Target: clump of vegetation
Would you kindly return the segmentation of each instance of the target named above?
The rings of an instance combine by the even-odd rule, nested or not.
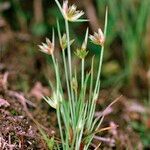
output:
[[[104,35],[101,29],[98,29],[98,33],[95,32],[94,35],[89,35],[89,31],[87,27],[84,41],[81,47],[77,48],[74,53],[81,61],[81,81],[78,77],[77,73],[76,68],[72,63],[72,53],[71,46],[74,40],[70,40],[69,27],[69,22],[83,22],[88,20],[79,18],[85,13],[83,11],[79,11],[75,5],[68,6],[68,1],[64,1],[62,8],[58,0],[55,0],[56,4],[57,4],[64,19],[66,32],[62,37],[59,21],[57,21],[57,27],[60,46],[62,51],[63,66],[66,83],[66,87],[67,91],[65,92],[61,83],[62,79],[62,75],[60,71],[60,67],[57,59],[55,56],[55,34],[53,29],[52,36],[52,42],[46,37],[46,43],[42,43],[42,45],[39,45],[41,51],[49,55],[52,59],[54,66],[56,80],[54,85],[51,81],[50,83],[52,90],[52,97],[44,97],[45,101],[52,107],[56,110],[59,128],[61,140],[60,143],[55,141],[53,136],[50,146],[52,150],[55,146],[58,149],[69,150],[67,149],[77,150],[82,149],[86,150],[89,149],[91,143],[95,135],[96,134],[102,131],[99,128],[104,117],[103,115],[99,116],[95,119],[95,114],[96,102],[98,98],[99,94],[100,86],[100,77],[102,65],[104,50],[104,44],[106,36],[107,20],[107,8],[106,11],[105,20]],[[87,46],[89,37],[93,43],[98,45],[100,54],[99,63],[98,68],[95,68],[94,59],[94,55],[91,61],[91,66],[90,71],[86,73],[85,70],[86,57],[88,53]],[[94,80],[93,75],[97,73],[96,81]]]

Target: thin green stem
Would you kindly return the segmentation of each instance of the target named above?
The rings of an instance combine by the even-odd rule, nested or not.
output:
[[[69,139],[68,141],[70,132],[69,129],[69,114],[67,110],[69,110],[65,107],[68,106],[66,104],[62,104],[61,111],[62,117],[65,127],[66,132],[65,133],[65,138],[66,144],[65,142],[66,148],[67,149],[69,149]]]
[[[93,96],[91,107],[89,112],[90,118],[89,116],[90,120],[89,118],[88,122],[89,120],[88,125],[89,127],[89,123],[91,125],[94,115],[96,103],[95,100],[95,95],[97,99],[98,93],[99,95],[100,83],[100,77],[102,65],[104,52],[104,44],[101,48],[100,56],[99,60],[99,64],[97,76],[95,87],[94,91]],[[105,20],[104,35],[106,39],[107,25],[107,24],[108,20],[107,22],[108,18],[108,11],[106,7]]]
[[[83,88],[84,80],[84,59],[82,59],[81,66],[81,72],[82,70],[81,79],[81,88]]]
[[[70,43],[69,30],[69,25],[67,20],[65,19],[66,32],[67,38],[67,43],[68,57],[68,62],[69,70],[70,80],[71,82],[72,74],[72,69],[71,56],[71,52]]]
[[[72,104],[71,97],[71,88],[70,90],[71,86],[69,84],[69,80],[68,71],[66,59],[65,53],[65,49],[62,49],[62,54],[64,66],[65,71],[65,75],[67,87],[68,96],[69,100],[69,104],[71,116],[72,123],[73,121],[73,117],[74,119],[73,114]],[[57,27],[59,39],[59,40],[61,44],[61,38],[60,27],[58,19],[57,21]]]
[[[98,85],[100,78],[101,71],[103,59],[104,50],[104,46],[102,46],[99,60],[99,65],[97,77],[96,82],[94,93],[95,95],[98,87]]]
[[[69,27],[68,20],[65,19],[66,34],[67,36],[67,45],[68,59],[69,74],[70,82],[70,87],[71,91],[70,89],[71,97],[71,99],[70,99],[72,102],[72,107],[71,108],[73,112],[73,117],[75,114],[75,110],[74,105],[75,107],[74,99],[74,95],[72,85],[71,86],[72,80],[72,69],[71,54],[70,40],[69,33]],[[73,128],[73,132],[75,128],[75,127],[74,125]]]
[[[63,149],[65,150],[65,144],[63,134],[61,122],[60,116],[60,106],[58,106],[59,108],[56,109],[58,122],[60,132],[62,143]]]
[[[58,73],[55,59],[53,53],[52,55],[52,59],[54,66],[56,77],[56,83],[57,85],[56,86],[58,92],[59,85],[59,81],[58,77],[59,77]]]
[[[75,86],[77,86],[75,90],[75,99],[77,103],[78,97],[78,85],[77,72],[75,68],[75,79],[77,83],[76,82],[77,85]]]
[[[94,57],[93,55],[91,66],[91,72],[89,73],[91,73],[90,86],[89,97],[89,101],[90,103],[92,99],[92,95],[93,85],[93,73],[94,61]]]
[[[88,126],[91,127],[91,126],[93,122],[95,109],[96,107],[96,99],[93,99],[93,100],[90,106],[91,107],[89,115],[89,121],[88,124],[89,122]],[[97,96],[99,92],[100,86],[100,80],[98,83],[98,88],[95,94]],[[90,129],[91,128],[89,128],[89,129]]]
[[[74,115],[72,106],[73,106],[71,99],[71,94],[69,85],[69,81],[68,77],[67,68],[66,59],[64,51],[63,52],[63,58],[65,70],[66,77],[67,87],[69,100],[69,104],[71,116],[72,123],[74,120]]]
[[[70,92],[69,82],[68,73],[67,65],[66,60],[65,51],[64,53],[65,49],[62,49],[63,60],[65,72],[65,75],[67,87],[68,95],[69,99],[71,99]],[[58,19],[57,21],[57,27],[59,39],[59,40],[61,44],[61,40],[62,36],[61,38],[60,27]]]
[[[65,50],[62,51],[63,55],[63,59],[65,71],[66,81],[68,94],[69,100],[72,98],[71,97],[69,84],[68,74],[67,70],[66,57],[64,51]],[[73,113],[71,108],[71,114],[73,120]],[[70,102],[70,101],[69,101],[69,102]]]
[[[99,83],[98,83],[100,79],[100,77],[102,65],[104,52],[104,45],[102,45],[100,54],[99,65],[97,77],[96,82],[94,93],[94,95],[97,90],[98,86]],[[104,33],[105,39],[106,37],[107,30],[108,18],[108,8],[106,8],[105,19]]]

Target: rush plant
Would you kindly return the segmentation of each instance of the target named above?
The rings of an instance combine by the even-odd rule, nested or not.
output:
[[[100,127],[102,121],[105,116],[102,115],[95,119],[95,113],[96,103],[98,99],[100,87],[100,77],[102,65],[104,50],[104,44],[106,36],[107,20],[107,9],[106,11],[105,20],[104,35],[101,29],[98,29],[98,32],[93,35],[89,36],[89,32],[88,27],[85,34],[85,39],[83,40],[83,44],[79,47],[72,53],[71,45],[73,44],[74,40],[70,40],[69,27],[69,22],[83,22],[88,20],[79,18],[85,13],[83,11],[79,11],[75,5],[68,6],[68,1],[64,1],[63,5],[62,7],[58,0],[54,0],[63,16],[65,24],[66,33],[62,34],[60,29],[60,25],[57,19],[57,29],[62,56],[66,86],[66,87],[62,87],[62,82],[61,84],[62,76],[57,59],[55,56],[55,34],[53,29],[52,39],[51,41],[46,37],[46,43],[42,43],[42,45],[39,45],[40,51],[41,51],[49,55],[52,59],[54,67],[56,80],[56,84],[54,85],[50,83],[52,90],[52,97],[44,97],[45,101],[52,107],[56,110],[60,134],[60,141],[53,144],[57,147],[50,148],[53,149],[74,150],[78,150],[82,149],[86,150],[90,149],[91,144],[94,137],[97,133],[101,132]],[[89,37],[93,43],[99,45],[99,51],[100,55],[98,68],[95,68],[94,61],[94,56],[92,57],[90,71],[86,73],[85,70],[86,57],[88,54],[87,45]],[[72,65],[72,55],[75,54],[81,61],[81,80],[78,79],[78,75],[76,71],[76,67]],[[98,74],[95,82],[93,75]],[[67,90],[64,92],[64,88]],[[87,87],[89,84],[89,88]]]

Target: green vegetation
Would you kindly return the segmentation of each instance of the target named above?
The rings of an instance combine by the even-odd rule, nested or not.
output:
[[[111,137],[117,142],[115,146],[119,149],[124,149],[123,145],[124,139],[114,136],[108,128],[108,133],[101,133],[101,129],[105,126],[109,126],[111,121],[114,121],[118,127],[118,134],[121,133],[125,136],[130,135],[129,131],[136,133],[140,140],[144,148],[150,148],[150,139],[149,134],[150,130],[149,123],[150,89],[150,17],[150,0],[82,0],[79,5],[78,0],[75,4],[84,11],[76,11],[76,6],[71,4],[75,1],[69,1],[69,7],[67,1],[49,0],[0,0],[0,59],[0,83],[5,88],[0,91],[1,97],[7,100],[7,90],[11,89],[22,93],[28,99],[35,102],[31,91],[37,81],[41,83],[35,99],[44,95],[47,102],[39,100],[36,105],[29,102],[32,106],[28,108],[34,112],[35,106],[39,109],[44,108],[47,113],[56,112],[58,123],[53,126],[56,130],[56,135],[49,135],[44,128],[38,127],[49,149],[70,149],[80,149],[82,147],[88,149],[93,141],[94,135],[98,136]],[[111,116],[107,116],[102,125],[103,115],[97,117],[100,112],[106,108],[114,99],[123,94],[123,98],[112,108],[106,113]],[[45,38],[47,42],[40,45],[40,50],[47,54],[43,55],[37,51],[37,45],[42,41],[44,41],[45,37],[52,37],[52,39]],[[11,114],[16,117],[23,114],[17,112],[18,108],[7,109]],[[107,140],[102,138],[100,141],[102,148],[103,144],[108,148],[111,144]],[[133,112],[129,112],[130,102],[135,102]],[[41,90],[45,90],[45,86],[49,91],[49,96],[43,92],[39,92]],[[127,131],[128,124],[132,129]],[[63,9],[60,2],[64,2]],[[107,25],[107,39],[106,36],[106,23]],[[8,73],[9,79],[7,84],[7,74]],[[143,109],[138,111],[140,105]],[[82,19],[83,14],[87,19]],[[53,108],[48,108],[47,103]],[[2,80],[6,80],[4,86]],[[58,127],[60,135],[57,135]],[[130,149],[130,143],[126,148]],[[97,140],[95,146],[99,145]],[[93,31],[95,35],[90,35]],[[98,40],[100,36],[102,41]],[[17,107],[16,104],[11,107]],[[68,11],[67,6],[70,8]]]
[[[57,21],[57,27],[59,39],[61,47],[65,73],[66,83],[65,85],[67,90],[67,98],[63,89],[61,81],[62,81],[62,76],[60,75],[59,66],[57,59],[54,54],[55,50],[55,35],[53,30],[52,42],[48,39],[46,39],[46,43],[43,43],[39,46],[41,51],[51,56],[54,65],[55,75],[56,80],[54,84],[50,83],[53,92],[51,97],[46,97],[44,98],[48,104],[56,110],[59,127],[60,134],[61,138],[61,144],[56,143],[59,150],[61,146],[65,150],[74,149],[78,150],[82,147],[86,150],[88,149],[95,134],[101,132],[99,128],[104,117],[103,115],[97,118],[94,117],[96,105],[96,102],[98,98],[100,87],[100,77],[103,57],[104,51],[104,42],[106,37],[107,19],[107,12],[106,10],[105,26],[104,33],[99,29],[98,33],[94,33],[94,35],[91,35],[90,38],[92,42],[100,46],[101,45],[99,62],[96,82],[94,84],[93,75],[96,71],[94,68],[94,58],[93,56],[90,72],[85,75],[85,69],[86,57],[88,53],[87,49],[88,37],[88,28],[86,31],[85,38],[81,47],[77,49],[75,53],[77,57],[81,60],[81,82],[77,78],[78,76],[76,70],[72,64],[72,56],[71,51],[72,53],[71,47],[72,41],[70,41],[69,26],[69,22],[82,22],[87,20],[82,19],[78,19],[84,14],[82,11],[77,11],[75,5],[69,6],[67,1],[64,2],[62,8],[58,0],[55,0],[64,18],[66,31],[65,36],[61,37],[60,26],[59,21]],[[87,84],[90,80],[90,88],[88,92]],[[67,47],[67,59],[65,52]]]

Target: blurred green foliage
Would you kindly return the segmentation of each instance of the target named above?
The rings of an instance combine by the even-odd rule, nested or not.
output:
[[[150,4],[150,0],[142,0],[144,1],[136,0],[96,0],[97,4],[97,9],[99,13],[99,17],[100,17],[104,10],[102,8],[106,5],[108,6],[109,10],[109,17],[108,30],[107,41],[109,49],[110,49],[109,52],[112,53],[111,51],[115,49],[117,50],[118,56],[122,59],[119,62],[122,67],[122,72],[124,72],[127,79],[128,79],[128,83],[133,81],[138,67],[142,67],[147,70],[149,66],[148,60],[146,54],[147,56],[148,47],[146,47],[145,40],[147,29],[148,22],[150,18],[149,13],[150,15],[150,10],[149,8]],[[114,49],[112,49],[113,43],[114,45],[117,40],[117,44]]]
[[[146,128],[146,125],[141,122],[142,123],[138,122],[134,121],[136,122],[132,122],[131,125],[134,130],[139,133],[141,139],[144,146],[145,147],[149,148],[150,146],[150,130],[147,126]]]

